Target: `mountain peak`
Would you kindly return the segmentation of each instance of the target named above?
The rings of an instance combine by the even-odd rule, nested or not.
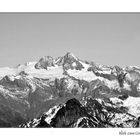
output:
[[[54,59],[50,56],[44,56],[41,58],[40,59],[38,62],[35,66],[35,68],[39,69],[42,68],[47,69],[47,67],[55,66],[54,65]]]
[[[73,53],[69,52],[65,53],[67,54],[62,58],[63,64],[62,62],[64,69],[68,70],[69,69],[73,69],[80,70],[84,68],[82,64],[81,64],[79,60]]]
[[[72,58],[76,60],[78,60],[78,58],[71,52],[67,52],[65,56],[63,57],[66,58]]]
[[[50,56],[43,56],[41,59],[40,57],[40,61],[44,60],[42,61],[47,61],[48,59],[52,59],[52,60],[54,59]]]

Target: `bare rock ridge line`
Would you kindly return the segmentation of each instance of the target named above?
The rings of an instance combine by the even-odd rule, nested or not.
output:
[[[140,68],[135,66],[131,66],[123,68],[115,65],[113,67],[97,64],[94,62],[90,62],[81,60],[69,52],[65,55],[55,59],[50,56],[45,56],[41,58],[38,62],[30,62],[23,64],[21,64],[14,68],[0,68],[0,127],[62,127],[124,127],[139,127],[140,113]]]

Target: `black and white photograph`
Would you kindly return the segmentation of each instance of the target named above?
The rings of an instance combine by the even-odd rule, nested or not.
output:
[[[64,139],[69,139],[73,138],[82,140],[87,139],[94,139],[98,138],[106,133],[108,137],[112,138],[118,136],[122,137],[127,136],[136,136],[140,135],[140,65],[139,57],[140,51],[140,12],[113,12],[104,10],[93,12],[90,10],[92,6],[86,11],[73,10],[69,12],[69,9],[65,11],[66,7],[62,10],[55,10],[58,1],[54,7],[50,12],[44,10],[45,4],[41,11],[35,11],[31,8],[24,12],[22,8],[18,10],[0,11],[0,130],[2,140],[7,135],[11,139],[17,138],[26,139]],[[9,2],[8,8],[11,6]],[[34,5],[38,4],[35,1]]]
[[[124,128],[140,128],[140,63],[139,58],[140,46],[140,13],[0,13],[0,47],[2,51],[0,51],[0,127],[39,128]]]

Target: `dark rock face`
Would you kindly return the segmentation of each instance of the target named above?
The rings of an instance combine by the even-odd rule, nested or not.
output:
[[[123,87],[124,82],[125,78],[125,77],[127,73],[123,71],[123,69],[118,66],[114,66],[112,70],[112,74],[114,74],[115,75],[117,80],[118,80],[120,87]]]
[[[40,128],[50,128],[50,126],[45,120],[45,116],[42,116],[40,120],[40,123],[35,127]]]
[[[64,58],[63,57],[59,57],[55,60],[55,64],[59,66],[62,66],[64,62]]]
[[[6,87],[11,87],[17,89],[15,88],[19,88],[23,89],[27,87],[28,86],[27,82],[24,78],[11,80],[9,76],[5,76],[1,81],[0,79],[0,85],[2,85]]]
[[[120,73],[122,74],[117,75],[117,77],[120,87],[123,87],[125,77],[127,73],[123,74],[125,73]]]
[[[120,95],[118,98],[122,100],[125,100],[129,97],[128,94],[122,94],[124,95]]]
[[[50,124],[53,127],[59,127],[57,128],[65,127],[69,127],[77,121],[77,118],[78,120],[81,116],[85,116],[86,114],[86,112],[84,108],[83,109],[79,101],[75,99],[71,99],[67,101],[65,106],[64,106],[58,111],[56,115],[52,120]]]
[[[68,70],[69,69],[73,69],[80,70],[84,68],[82,64],[77,60],[79,59],[74,56],[72,55],[74,54],[68,53],[64,56],[64,62],[63,63],[64,69]]]
[[[134,127],[139,127],[140,125],[140,119],[128,114],[128,113],[121,108],[116,107],[111,104],[107,104],[103,101],[99,102],[98,99],[94,99],[89,97],[82,100],[82,103],[80,103],[77,99],[73,98],[67,101],[54,115],[52,114],[53,117],[51,118],[49,124],[46,120],[48,116],[46,115],[44,115],[40,118],[38,120],[36,124],[32,121],[27,124],[22,125],[19,127],[44,127],[63,128],[75,127],[90,128],[97,128],[116,127],[122,127],[120,128],[127,127],[131,128]],[[123,119],[119,122],[117,122],[117,115],[121,115]]]
[[[35,66],[36,69],[42,69],[40,68],[45,69],[47,70],[48,67],[54,66],[54,61],[52,57],[50,56],[46,56],[42,58],[41,58],[37,64]]]
[[[82,64],[80,63],[78,58],[75,57],[72,53],[68,52],[65,56],[61,57],[60,57],[55,60],[50,56],[46,56],[40,59],[38,63],[36,63],[35,68],[38,69],[42,69],[40,68],[45,69],[47,70],[48,67],[51,67],[56,65],[59,66],[63,66],[64,70],[73,69],[80,70],[84,68]]]
[[[76,122],[80,117],[87,116],[86,110],[85,109],[77,99],[73,98],[69,100],[56,112],[56,113],[52,119],[51,120],[49,125],[45,120],[48,116],[44,114],[41,118],[37,119],[39,120],[39,124],[38,121],[36,126],[35,124],[35,127],[45,127],[45,126],[49,127],[62,128],[73,127],[71,126],[75,124],[73,123],[77,123]],[[22,127],[33,126],[32,124],[34,124],[34,121],[33,121],[28,124],[19,126]],[[56,110],[52,111],[55,112],[55,111]]]
[[[84,68],[82,64],[80,63],[78,58],[73,55],[72,53],[68,52],[65,56],[61,57],[58,58],[56,64],[59,66],[63,66],[64,70],[73,69],[80,70]]]
[[[25,77],[23,76],[28,76],[28,75],[25,71],[21,71],[19,74],[19,75]]]
[[[112,73],[115,73],[117,75],[121,74],[123,72],[122,68],[121,68],[118,66],[114,66],[112,70]]]

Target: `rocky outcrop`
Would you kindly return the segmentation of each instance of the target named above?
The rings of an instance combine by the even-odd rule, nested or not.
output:
[[[60,57],[56,60],[56,64],[59,66],[63,66],[64,70],[73,69],[80,70],[84,68],[82,64],[80,63],[79,59],[72,54],[73,53],[68,52],[65,56],[61,57]]]
[[[80,103],[77,99],[73,98],[69,100],[59,108],[57,107],[54,109],[53,113],[49,111],[51,113],[52,113],[50,117],[48,114],[49,113],[46,113],[47,115],[44,114],[43,116],[26,124],[20,125],[20,127],[45,127],[64,128],[73,127],[92,128],[102,128],[111,127],[121,128],[126,127],[130,128],[135,127],[139,127],[140,125],[140,120],[138,116],[136,119],[136,117],[130,114],[128,114],[126,110],[113,105],[111,102],[106,103],[102,100],[96,99],[89,97],[88,98],[84,98]]]
[[[50,67],[54,66],[54,61],[52,57],[50,56],[45,56],[41,58],[38,62],[37,64],[36,62],[35,68],[38,69],[42,69],[40,68],[45,69],[47,70],[48,67]]]

